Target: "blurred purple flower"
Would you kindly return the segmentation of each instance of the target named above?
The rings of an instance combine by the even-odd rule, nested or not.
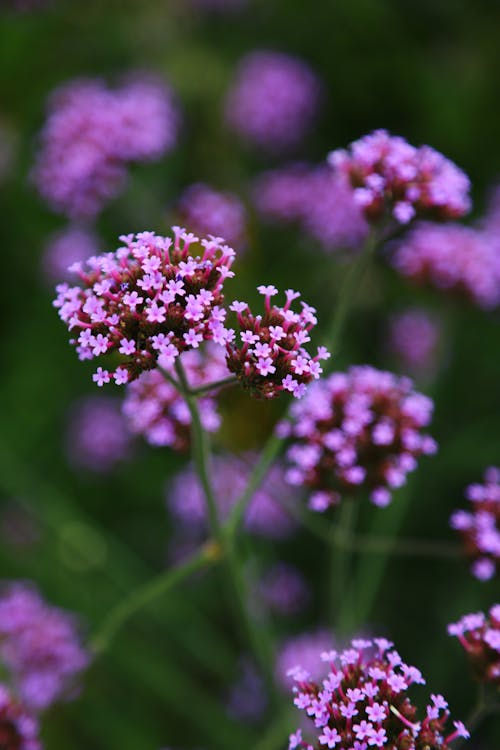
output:
[[[37,719],[29,713],[4,684],[0,683],[0,747],[4,750],[42,750],[42,746],[38,738],[39,728]]]
[[[263,716],[269,703],[265,693],[264,682],[252,660],[248,657],[242,657],[239,662],[237,678],[228,691],[226,702],[227,712],[233,718],[248,724],[257,723]]]
[[[289,637],[281,646],[276,657],[275,670],[275,677],[279,686],[286,692],[293,686],[293,678],[287,673],[299,664],[308,671],[312,680],[320,681],[327,671],[324,664],[318,657],[321,652],[328,652],[335,646],[332,634],[327,630],[320,630]]]
[[[120,409],[120,402],[112,397],[98,396],[91,396],[79,400],[70,410],[65,442],[67,455],[71,464],[77,468],[90,470],[94,472],[104,473],[109,471],[118,463],[127,459],[130,455],[132,438]]]
[[[201,183],[197,183],[187,187],[178,202],[177,209],[180,221],[188,230],[200,235],[212,235],[224,237],[227,242],[237,250],[241,250],[246,245],[246,212],[244,206],[238,197],[232,193],[218,191],[208,185]]]
[[[438,321],[425,310],[418,308],[409,308],[393,316],[389,320],[386,339],[388,349],[398,360],[402,368],[407,372],[416,376],[421,375],[428,375],[434,373],[437,365],[436,360],[442,333],[441,327]]]
[[[71,226],[49,237],[42,259],[42,271],[51,284],[61,280],[68,281],[73,278],[73,274],[67,269],[74,263],[82,263],[92,256],[100,253],[98,239],[92,231],[75,226]]]
[[[275,614],[286,616],[293,616],[304,610],[310,600],[310,589],[302,573],[294,566],[279,560],[264,572],[257,584],[257,594],[266,609]]]
[[[500,687],[500,604],[495,604],[490,608],[488,616],[481,612],[464,615],[457,623],[453,623],[448,626],[448,633],[452,636],[456,636],[469,657],[476,678],[480,681]]]

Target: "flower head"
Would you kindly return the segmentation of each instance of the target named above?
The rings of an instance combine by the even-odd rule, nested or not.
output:
[[[42,750],[42,746],[38,738],[39,729],[38,722],[35,716],[31,715],[23,705],[13,696],[11,692],[4,684],[0,683],[0,739],[1,747],[5,750]]]
[[[315,75],[306,63],[299,59],[285,54],[269,51],[255,51],[244,57],[240,62],[233,82],[226,98],[225,113],[228,125],[245,140],[255,146],[272,151],[281,151],[291,148],[301,141],[312,125],[317,113],[320,95],[320,85]]]
[[[134,380],[144,371],[160,366],[168,369],[182,351],[198,347],[202,340],[212,339],[221,345],[226,342],[228,333],[222,324],[226,313],[220,306],[223,300],[222,288],[225,278],[232,276],[231,266],[235,252],[217,238],[202,239],[200,255],[189,254],[193,246],[199,250],[198,238],[174,226],[174,239],[158,236],[151,232],[120,237],[124,244],[115,252],[89,258],[86,268],[79,266],[74,269],[81,281],[81,286],[58,285],[55,307],[73,335],[71,343],[76,346],[80,359],[92,359],[101,355],[115,353],[121,356],[121,362],[113,373],[99,367],[93,379],[100,385],[114,379],[118,385]]]
[[[401,137],[393,136],[384,130],[378,130],[352,143],[348,150],[336,150],[329,155],[329,163],[337,170],[348,176],[355,190],[355,197],[368,220],[374,222],[391,215],[398,223],[405,224],[415,218],[434,218],[444,220],[460,217],[470,210],[469,190],[470,182],[466,175],[453,163],[429,146],[413,147]]]
[[[292,405],[290,422],[282,422],[278,428],[281,435],[292,440],[287,452],[288,468],[286,479],[291,485],[304,485],[313,491],[309,505],[315,510],[322,511],[339,502],[343,495],[350,495],[361,490],[369,490],[371,502],[381,506],[390,503],[392,490],[404,484],[408,472],[416,468],[419,455],[435,453],[436,443],[421,430],[430,423],[433,407],[432,400],[413,390],[412,381],[368,366],[351,367],[346,373],[337,373],[315,384],[301,403]]]
[[[190,186],[184,191],[177,205],[177,210],[181,223],[194,233],[201,235],[209,234],[224,237],[229,244],[239,250],[245,247],[247,230],[246,225],[247,221],[245,207],[238,197],[231,193],[218,191],[208,185],[197,183]]]
[[[66,450],[70,463],[77,468],[89,469],[95,472],[106,472],[110,470],[117,464],[130,456],[131,442],[131,436],[121,412],[119,403],[114,399],[99,395],[87,397],[76,403],[70,411],[66,436]]]
[[[408,750],[412,748],[432,748],[436,750],[448,750],[454,738],[470,736],[462,723],[455,722],[453,731],[446,730],[449,714],[442,696],[432,696],[424,714],[419,717],[417,707],[411,702],[408,691],[412,684],[425,683],[419,670],[404,663],[395,650],[389,651],[376,639],[372,641],[353,642],[350,648],[337,655],[334,651],[323,665],[323,679],[314,677],[299,663],[293,672],[295,704],[310,719],[312,740],[307,743],[298,732],[290,737],[289,749],[320,750],[325,747],[364,750],[379,748],[395,750]]]
[[[330,356],[324,348],[319,348],[316,356],[311,357],[302,344],[310,341],[309,332],[316,324],[315,309],[302,302],[302,311],[296,312],[291,309],[292,301],[301,295],[291,290],[286,290],[286,304],[281,308],[270,301],[278,292],[273,285],[260,285],[257,290],[265,297],[265,314],[254,316],[246,303],[236,302],[230,306],[237,315],[240,332],[241,346],[234,339],[227,343],[227,364],[230,371],[234,373],[243,386],[259,397],[274,398],[284,391],[290,391],[296,398],[300,398],[305,394],[306,386],[314,379],[318,379],[322,371],[320,360]]]
[[[500,468],[491,467],[486,470],[483,483],[471,484],[466,491],[466,497],[470,502],[469,511],[460,510],[455,512],[450,519],[451,526],[458,531],[463,540],[466,554],[472,561],[471,569],[474,576],[481,580],[487,580],[493,577],[500,568]]]
[[[6,589],[0,598],[0,656],[11,677],[16,690],[26,705],[37,711],[43,710],[56,701],[70,697],[76,678],[89,664],[89,656],[80,643],[74,618],[68,613],[46,604],[34,587],[16,582]]]
[[[441,327],[438,321],[425,310],[418,308],[409,308],[389,318],[388,331],[388,348],[405,370],[414,375],[422,375],[434,373],[436,366],[436,358],[441,336]]]
[[[184,399],[173,385],[167,381],[158,369],[142,373],[139,378],[127,386],[123,409],[129,428],[134,433],[141,434],[153,446],[167,446],[175,450],[184,451],[190,446],[190,434],[191,416]],[[220,380],[229,374],[225,362],[225,351],[209,341],[205,350],[198,349],[185,352],[181,358],[190,386],[195,387]],[[220,417],[217,410],[216,392],[212,392],[198,399],[202,427],[209,432],[216,432],[220,425]]]
[[[488,616],[481,612],[466,615],[457,622],[449,625],[448,629],[449,635],[456,636],[467,653],[476,678],[480,681],[500,687],[500,603],[491,607]]]

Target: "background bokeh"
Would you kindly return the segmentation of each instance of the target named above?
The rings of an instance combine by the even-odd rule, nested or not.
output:
[[[2,338],[0,466],[0,572],[3,579],[33,579],[51,602],[80,613],[91,633],[113,605],[168,563],[168,543],[174,531],[164,505],[165,481],[188,460],[136,440],[127,459],[105,474],[84,470],[69,459],[68,414],[81,397],[95,393],[89,364],[78,362],[52,306],[53,291],[42,273],[42,251],[49,235],[66,224],[40,200],[29,178],[50,92],[73,77],[99,76],[112,83],[128,71],[152,71],[173,86],[183,111],[179,145],[162,161],[132,166],[127,189],[102,212],[96,224],[102,248],[115,249],[117,235],[147,229],[165,233],[183,188],[199,180],[236,193],[249,206],[249,243],[230,288],[235,298],[248,298],[259,283],[298,288],[326,320],[347,267],[293,229],[271,228],[258,220],[249,202],[251,178],[282,161],[244,147],[222,122],[223,99],[241,55],[261,47],[301,56],[324,82],[323,108],[317,126],[294,156],[316,162],[375,127],[384,127],[416,144],[428,143],[452,158],[473,180],[474,218],[481,215],[500,173],[500,59],[498,52],[500,5],[494,0],[424,0],[417,4],[399,0],[352,0],[345,2],[290,0],[251,0],[240,11],[212,13],[187,0],[55,0],[22,10],[3,0],[0,4],[0,124],[8,136],[0,185],[2,269]],[[54,708],[43,723],[47,750],[94,748],[98,750],[155,750],[162,746],[214,750],[258,748],[273,717],[252,728],[228,716],[224,698],[237,673],[246,639],[235,631],[216,575],[208,575],[175,591],[134,617],[88,674],[79,701]],[[415,289],[380,257],[358,292],[336,366],[367,362],[380,367],[395,367],[383,341],[388,317],[409,305],[424,305],[443,324],[444,336],[437,375],[420,386],[437,401],[432,431],[440,446],[438,456],[422,460],[418,471],[387,510],[364,509],[360,523],[379,532],[396,527],[403,510],[402,535],[454,541],[447,518],[462,503],[463,488],[500,460],[500,316],[428,290]],[[379,571],[376,557],[365,557],[360,563],[358,589],[369,597],[378,574],[385,574],[365,630],[384,632],[397,643],[404,657],[421,668],[433,690],[448,696],[455,716],[465,717],[475,697],[460,647],[445,634],[446,622],[498,600],[498,581],[480,584],[471,577],[465,562],[401,558]],[[314,593],[306,614],[273,622],[278,638],[324,625],[328,608],[324,571],[326,550],[305,530],[286,543],[251,542],[259,561],[285,558],[303,570]],[[218,448],[259,449],[282,406],[251,401],[243,393],[223,396],[224,427],[217,439]],[[491,718],[480,733],[486,749],[500,746],[498,719]]]

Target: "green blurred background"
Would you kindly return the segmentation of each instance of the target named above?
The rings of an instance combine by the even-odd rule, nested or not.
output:
[[[401,0],[253,0],[242,13],[213,15],[194,11],[180,0],[54,0],[47,7],[21,14],[0,5],[0,120],[14,135],[13,162],[1,185],[0,244],[2,251],[2,345],[0,465],[1,519],[14,510],[34,531],[31,543],[15,543],[6,523],[1,522],[1,577],[33,579],[51,602],[79,612],[91,633],[115,603],[165,565],[170,526],[163,499],[165,481],[185,460],[138,443],[133,458],[104,477],[75,471],[67,464],[63,450],[68,409],[80,396],[94,392],[88,363],[79,364],[51,305],[53,294],[40,273],[41,254],[48,235],[66,223],[43,204],[28,180],[48,95],[56,86],[76,76],[103,76],[111,82],[130,70],[156,71],[176,89],[184,114],[180,143],[171,155],[156,164],[134,166],[127,190],[102,213],[97,225],[104,246],[114,250],[117,234],[145,229],[166,232],[170,207],[185,186],[199,179],[246,197],[250,178],[273,163],[242,148],[221,126],[222,99],[238,60],[246,51],[264,47],[299,55],[309,62],[325,82],[327,95],[320,123],[298,155],[315,161],[376,127],[384,127],[416,144],[429,143],[459,164],[472,178],[475,217],[481,215],[488,192],[500,174],[500,4],[495,0],[423,0],[416,4]],[[168,596],[132,619],[89,673],[79,701],[54,708],[43,722],[46,750],[157,750],[162,746],[216,750],[258,748],[273,717],[254,730],[228,719],[222,697],[234,677],[246,639],[235,630],[213,574]],[[390,529],[407,503],[402,534],[453,541],[447,518],[461,504],[464,485],[479,478],[487,465],[500,463],[500,318],[443,298],[438,292],[415,290],[379,260],[360,290],[336,366],[365,362],[390,368],[382,342],[384,319],[405,305],[423,303],[446,323],[446,355],[435,383],[422,387],[437,400],[432,432],[441,446],[437,457],[424,460],[410,483],[386,511],[366,510],[361,525]],[[476,697],[459,646],[445,635],[446,622],[498,600],[498,582],[479,584],[470,577],[465,563],[404,559],[389,563],[366,629],[385,633],[395,640],[405,658],[422,669],[433,691],[448,696],[455,716],[465,717]],[[230,291],[237,297],[250,294],[258,282],[297,287],[326,317],[346,269],[296,233],[260,226],[254,218],[250,246]],[[323,574],[326,553],[320,542],[305,531],[278,550],[261,542],[254,551],[263,559],[285,556],[304,569],[315,592],[313,607],[304,618],[275,625],[279,636],[315,627],[327,619]],[[218,445],[259,448],[281,406],[250,402],[244,394],[225,397],[226,418]],[[490,719],[480,734],[490,750],[500,746],[498,719]],[[359,586],[368,592],[378,571],[373,558],[365,559]]]

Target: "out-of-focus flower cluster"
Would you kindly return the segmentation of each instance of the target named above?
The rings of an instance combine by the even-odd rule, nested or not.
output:
[[[263,173],[256,179],[252,191],[255,204],[260,214],[266,219],[276,222],[298,224],[301,230],[319,244],[320,248],[327,252],[338,249],[359,247],[368,234],[368,227],[361,210],[354,198],[354,191],[344,175],[335,173],[327,166],[312,166],[305,164],[294,164]]]
[[[257,591],[258,597],[268,612],[289,617],[297,614],[303,610],[310,600],[310,589],[302,573],[294,566],[279,560],[264,572],[257,584]]]
[[[347,150],[341,149],[331,152],[329,162],[335,169],[348,176],[354,189],[355,199],[362,208],[368,221],[376,222],[391,215],[398,223],[405,224],[415,218],[432,218],[443,220],[458,218],[470,210],[469,179],[456,165],[429,146],[414,147],[401,137],[393,136],[384,130],[378,130],[352,143]]]
[[[289,467],[285,479],[292,485],[305,486],[312,490],[309,504],[312,509],[322,511],[339,503],[342,497],[367,489],[374,504],[384,506],[390,502],[392,490],[405,484],[407,473],[415,469],[419,455],[435,453],[436,442],[421,430],[430,423],[433,407],[431,399],[413,390],[412,380],[366,366],[357,366],[314,384],[303,401],[291,407],[291,421],[282,421],[278,427],[279,434],[292,440],[286,454]]]
[[[462,617],[457,623],[453,623],[448,626],[449,635],[456,636],[467,653],[475,675],[479,681],[492,684],[500,687],[500,604],[495,604],[489,611],[489,617],[481,612],[469,614]]]
[[[132,432],[143,436],[152,446],[166,446],[179,451],[187,450],[190,445],[190,435],[191,417],[185,399],[157,368],[141,374],[138,379],[128,385],[123,405],[123,411]],[[229,374],[225,361],[225,350],[209,342],[205,349],[193,350],[184,353],[182,361],[189,385],[194,388],[220,380]],[[217,409],[216,392],[212,391],[198,399],[198,407],[203,428],[209,432],[217,432],[221,421]]]
[[[246,213],[245,208],[240,199],[232,193],[219,191],[204,183],[196,183],[187,188],[178,201],[177,210],[180,222],[189,230],[199,235],[208,235],[223,236],[227,242],[237,250],[241,250],[246,245]]]
[[[27,711],[25,707],[17,700],[6,686],[0,683],[0,746],[4,750],[42,750],[42,746],[38,738],[39,728],[37,719]]]
[[[284,539],[294,531],[296,524],[283,505],[283,470],[276,463],[269,473],[264,486],[256,491],[246,510],[244,525],[248,532],[261,536],[274,539]],[[207,529],[207,513],[205,497],[197,475],[191,466],[176,475],[166,488],[167,505],[176,521],[176,528],[179,533],[187,537],[198,538],[204,535]],[[222,520],[226,519],[234,505],[245,488],[252,468],[254,457],[250,455],[244,458],[239,458],[232,456],[215,456],[212,468],[212,484]],[[296,502],[296,497],[287,493],[287,503]]]
[[[387,347],[390,353],[395,356],[402,368],[407,372],[416,376],[428,376],[435,373],[437,366],[437,357],[442,331],[438,320],[423,309],[417,308],[410,308],[390,317],[387,333]]]
[[[281,152],[299,144],[312,126],[318,111],[321,87],[316,76],[307,64],[295,57],[272,51],[254,51],[246,56],[240,61],[233,81],[226,97],[225,114],[227,125],[244,140],[256,147],[265,149],[272,152]]]
[[[51,236],[48,241],[42,259],[42,271],[50,282],[69,281],[73,275],[68,269],[75,263],[83,263],[89,258],[99,253],[99,241],[95,234],[87,229],[71,226]]]
[[[137,378],[142,372],[158,365],[168,370],[182,351],[198,347],[203,340],[209,339],[223,345],[231,334],[223,326],[226,312],[221,306],[223,299],[222,287],[225,279],[234,275],[230,269],[235,252],[220,240],[213,238],[201,240],[179,228],[173,227],[174,239],[158,236],[151,232],[122,236],[123,245],[117,251],[90,258],[85,266],[78,264],[72,267],[81,279],[82,286],[70,286],[66,283],[57,286],[58,295],[54,303],[59,310],[59,316],[76,335],[70,342],[76,346],[80,359],[90,359],[113,352],[121,356],[121,362],[113,373],[99,367],[93,377],[99,387],[113,379],[119,385]],[[199,250],[201,244],[201,254],[193,256],[189,251],[193,247]]]
[[[487,580],[493,577],[500,567],[500,468],[490,467],[485,471],[483,484],[476,483],[469,486],[466,490],[465,496],[471,503],[471,511],[458,510],[452,515],[450,520],[451,526],[459,532],[464,542],[466,554],[473,560],[471,569],[474,576],[480,580]]]
[[[322,371],[320,360],[326,359],[330,356],[324,347],[318,347],[316,356],[312,358],[303,346],[310,341],[309,331],[316,325],[315,309],[301,301],[302,310],[298,313],[291,309],[291,303],[301,295],[291,290],[285,290],[286,302],[282,308],[271,304],[271,298],[279,292],[273,285],[260,285],[257,290],[265,297],[265,315],[253,315],[247,303],[235,301],[230,305],[230,309],[236,312],[240,331],[241,346],[237,346],[232,338],[227,344],[227,364],[230,371],[234,373],[244,388],[249,389],[254,395],[266,398],[274,398],[284,391],[289,391],[297,398],[301,398],[306,390],[306,385],[314,379],[318,379]]]
[[[45,710],[56,701],[71,698],[76,688],[75,680],[88,665],[90,660],[89,654],[82,647],[77,630],[77,625],[72,615],[45,603],[39,594],[33,587],[20,583],[16,583],[9,586],[0,597],[0,658],[9,675],[13,687],[24,703],[34,711]]]
[[[121,191],[127,176],[126,162],[158,159],[175,145],[179,124],[179,111],[170,88],[157,80],[145,77],[131,79],[115,90],[108,89],[102,80],[86,79],[73,81],[57,90],[50,99],[47,120],[41,136],[41,148],[32,176],[41,195],[55,210],[71,217],[90,218],[96,215],[106,203]]]
[[[304,739],[300,729],[290,736],[289,749],[318,750],[322,748],[348,748],[354,750],[366,750],[370,747],[397,750],[408,750],[412,748],[432,748],[436,750],[448,750],[453,740],[462,737],[467,738],[469,733],[461,722],[455,721],[453,730],[447,730],[449,715],[445,699],[440,695],[432,695],[423,716],[419,718],[418,709],[410,700],[408,689],[415,684],[426,684],[418,668],[405,664],[391,642],[381,638],[371,640],[354,639],[350,647],[338,654],[334,651],[322,652],[321,659],[330,668],[322,681],[314,680],[308,671],[299,664],[291,671],[294,682],[294,703],[300,710],[305,712],[312,722],[314,739],[310,742]]]
[[[312,681],[320,681],[324,673],[324,665],[318,657],[321,652],[330,652],[335,645],[331,632],[326,629],[319,629],[314,631],[301,633],[287,638],[281,644],[277,653],[274,672],[277,683],[284,692],[288,693],[295,683],[292,674],[297,664],[307,671]]]
[[[131,452],[131,436],[121,411],[119,402],[112,398],[97,396],[90,396],[80,401],[72,408],[70,412],[65,444],[66,451],[70,463],[77,468],[88,469],[94,472],[108,472],[118,463],[127,459]]]

